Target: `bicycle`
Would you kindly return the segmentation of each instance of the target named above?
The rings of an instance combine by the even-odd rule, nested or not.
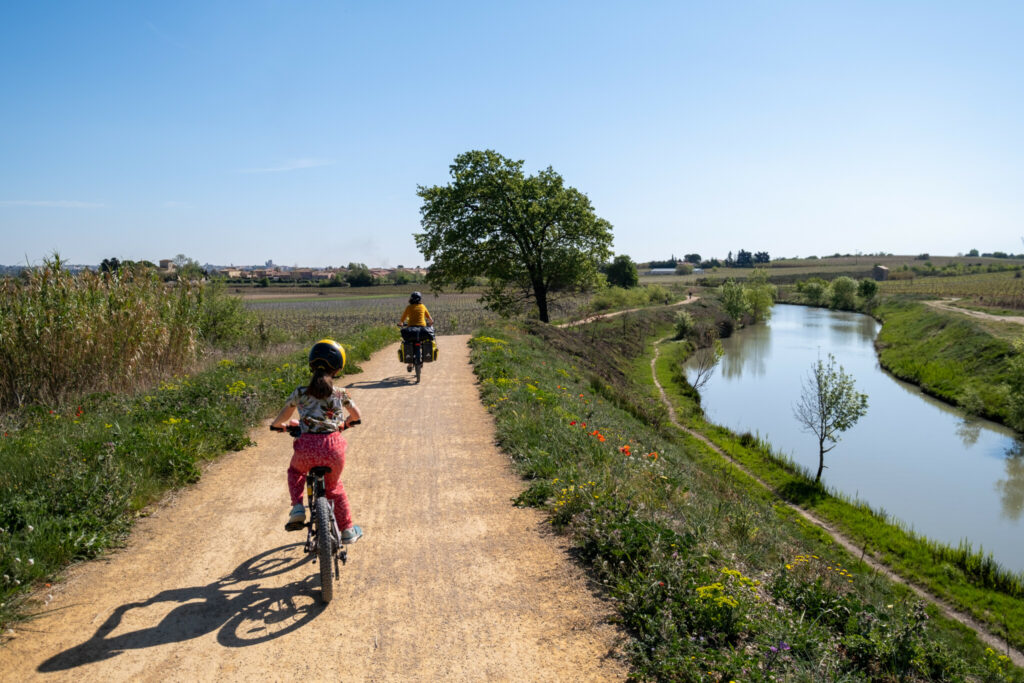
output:
[[[402,332],[403,342],[399,350],[400,361],[413,366],[415,373],[416,384],[420,382],[424,362],[434,361],[434,328],[430,326],[417,328],[404,325],[397,325]],[[411,332],[416,329],[415,340],[406,336],[407,330]],[[425,356],[424,343],[430,343]]]
[[[304,548],[305,553],[314,555],[314,562],[319,562],[319,570],[321,585],[321,599],[326,605],[333,597],[333,581],[340,578],[339,560],[342,565],[347,564],[347,550],[341,540],[341,532],[338,527],[334,512],[334,502],[326,497],[325,475],[332,470],[326,466],[318,466],[310,469],[306,475],[306,491],[310,517],[309,521],[296,526],[285,526],[289,530],[307,529],[307,536]],[[291,424],[286,427],[275,428],[272,424],[269,430],[279,432],[288,432],[294,439],[301,435],[301,428],[296,424]],[[346,429],[361,423],[360,419],[349,423]]]

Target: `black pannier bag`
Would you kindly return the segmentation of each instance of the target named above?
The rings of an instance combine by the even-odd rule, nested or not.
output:
[[[423,362],[431,362],[437,359],[437,348],[433,327],[407,326],[400,329],[404,344],[399,349],[399,358],[401,362],[411,362],[415,352],[415,342],[420,340],[422,347],[422,353]]]

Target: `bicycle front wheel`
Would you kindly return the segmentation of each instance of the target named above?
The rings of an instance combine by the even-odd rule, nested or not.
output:
[[[333,527],[333,512],[329,503],[325,497],[319,497],[316,502],[315,512],[317,531],[317,549],[321,583],[322,601],[326,604],[330,602],[333,596],[333,547],[331,531]]]

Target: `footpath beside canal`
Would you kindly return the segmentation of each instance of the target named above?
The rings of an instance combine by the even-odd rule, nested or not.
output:
[[[965,625],[975,631],[980,639],[997,651],[1005,652],[1017,666],[1024,667],[1024,652],[1010,645],[1006,640],[991,633],[986,626],[965,612],[956,609],[953,605],[900,575],[821,518],[798,506],[783,500],[784,504],[809,522],[820,528],[848,552],[876,572],[884,575],[893,581],[906,586],[922,599],[936,606],[946,617]],[[670,422],[680,430],[699,440],[741,472],[759,485],[779,495],[773,487],[733,458],[703,434],[682,424],[672,403],[659,379],[656,367],[660,352],[660,344],[671,338],[666,338],[656,342],[651,363],[651,371],[654,384],[668,412]]]

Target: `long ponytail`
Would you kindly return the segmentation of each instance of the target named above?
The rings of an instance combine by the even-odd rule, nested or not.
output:
[[[314,371],[306,390],[306,394],[314,398],[323,399],[330,397],[333,391],[332,373],[326,369],[318,368]]]

